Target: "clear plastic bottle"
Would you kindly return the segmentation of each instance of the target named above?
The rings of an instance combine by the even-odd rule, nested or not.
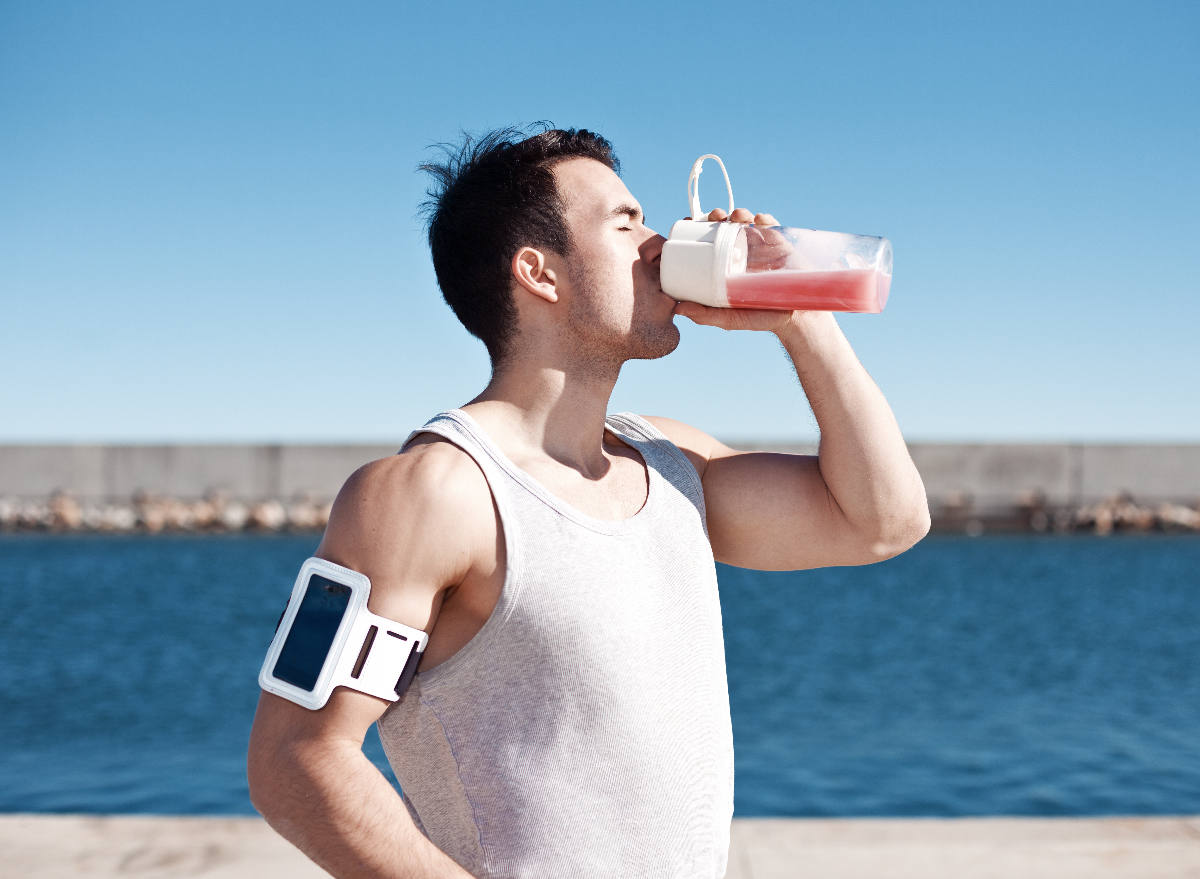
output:
[[[892,270],[892,248],[888,239],[779,226],[762,226],[704,220],[698,197],[698,179],[703,161],[713,157],[722,167],[729,196],[729,214],[733,213],[733,198],[728,176],[718,156],[706,155],[697,160],[689,178],[688,189],[693,218],[675,223],[663,248],[660,266],[662,289],[674,298],[716,307],[879,313],[888,299]]]

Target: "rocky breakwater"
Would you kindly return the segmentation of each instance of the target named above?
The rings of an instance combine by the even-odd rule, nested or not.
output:
[[[43,499],[0,498],[0,531],[181,533],[186,532],[302,532],[322,530],[328,522],[332,503],[311,494],[299,494],[290,500],[272,499],[245,501],[214,491],[198,499],[180,499],[140,491],[128,500],[99,503],[79,500],[62,491]],[[1109,534],[1123,532],[1200,533],[1200,505],[1140,502],[1126,492],[1096,503],[1077,505],[1051,505],[1039,491],[1027,491],[1006,508],[977,508],[970,496],[957,491],[931,503],[934,531],[974,534],[1008,532]]]
[[[278,499],[247,501],[230,498],[220,492],[211,492],[199,499],[183,499],[139,492],[127,500],[101,503],[77,500],[68,493],[58,492],[45,499],[0,498],[0,530],[13,531],[144,533],[319,531],[328,523],[332,503],[305,493],[286,501]]]
[[[973,536],[986,532],[1089,533],[1103,536],[1119,532],[1200,533],[1200,501],[1194,507],[1176,503],[1141,503],[1128,493],[1117,494],[1096,503],[1073,505],[1050,504],[1040,491],[1027,491],[1020,494],[1010,508],[981,510],[975,508],[969,495],[959,492],[950,494],[933,504],[933,529],[942,532],[962,531]]]

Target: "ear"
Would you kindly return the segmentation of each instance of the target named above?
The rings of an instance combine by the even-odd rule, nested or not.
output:
[[[513,257],[511,268],[514,279],[524,289],[547,302],[554,303],[558,302],[557,280],[555,271],[547,265],[546,256],[540,251],[530,247],[522,247]]]

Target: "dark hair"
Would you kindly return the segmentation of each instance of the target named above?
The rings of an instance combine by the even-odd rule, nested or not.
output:
[[[435,271],[444,299],[468,331],[482,340],[495,364],[505,359],[516,327],[516,312],[511,293],[511,258],[523,246],[544,248],[564,257],[570,254],[571,244],[552,170],[555,164],[574,157],[592,158],[619,173],[619,163],[609,141],[584,129],[552,129],[544,122],[540,132],[529,136],[529,128],[505,128],[474,136],[464,133],[461,145],[439,144],[443,160],[418,166],[435,179],[422,206]]]

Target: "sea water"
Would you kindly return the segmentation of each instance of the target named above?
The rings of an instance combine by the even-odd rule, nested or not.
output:
[[[736,754],[736,807],[738,815],[1049,815],[1198,813],[1200,805],[1200,539],[1185,537],[1078,537],[931,537],[896,559],[875,566],[769,574],[719,566]],[[245,778],[245,750],[258,692],[255,677],[299,565],[316,548],[315,536],[136,537],[0,535],[0,812],[251,813]],[[366,752],[386,774],[387,766],[373,732]]]

